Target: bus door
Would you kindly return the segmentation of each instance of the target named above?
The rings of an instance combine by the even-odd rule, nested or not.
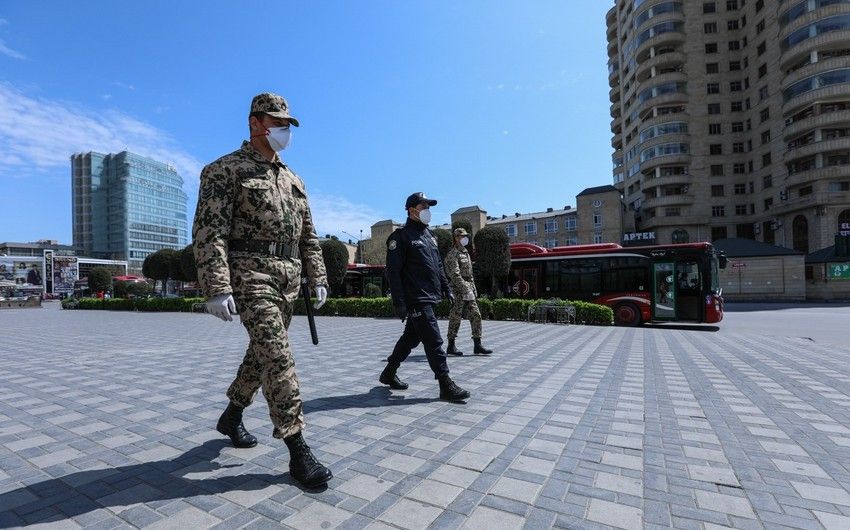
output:
[[[684,320],[700,322],[703,320],[702,276],[700,272],[699,262],[694,260],[677,262],[675,273],[676,297],[675,304],[679,320]]]
[[[515,269],[515,274],[510,275],[512,283],[510,286],[511,291],[518,297],[536,299],[538,295],[538,269],[535,265],[530,267],[523,267]]]
[[[658,320],[674,320],[677,318],[676,301],[675,266],[674,262],[657,262],[653,264],[653,319]]]

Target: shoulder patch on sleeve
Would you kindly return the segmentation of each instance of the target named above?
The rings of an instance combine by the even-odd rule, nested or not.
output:
[[[394,239],[390,239],[388,242],[388,249],[391,250],[395,250],[397,247],[397,241]]]

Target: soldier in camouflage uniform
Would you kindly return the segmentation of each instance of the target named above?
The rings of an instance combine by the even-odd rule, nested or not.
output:
[[[251,404],[258,390],[262,388],[274,427],[274,437],[283,439],[290,450],[290,471],[292,476],[307,487],[321,486],[332,478],[331,471],[317,461],[303,439],[304,417],[295,366],[287,331],[293,312],[293,304],[298,295],[303,266],[321,306],[327,295],[326,273],[303,182],[277,155],[289,142],[291,127],[300,123],[290,115],[287,100],[275,94],[263,93],[253,98],[249,116],[250,141],[244,141],[239,149],[207,165],[201,173],[199,197],[193,227],[193,242],[199,282],[207,299],[207,311],[224,320],[232,320],[231,314],[237,311],[251,341],[235,379],[226,392],[230,402],[218,422],[217,430],[230,437],[236,447],[254,447],[258,440],[247,432],[242,422],[242,410]]]
[[[444,267],[454,295],[454,299],[449,318],[447,354],[461,356],[464,352],[457,350],[455,342],[465,308],[470,322],[475,354],[491,354],[492,350],[483,347],[481,343],[482,328],[481,315],[476,299],[477,293],[473,277],[472,262],[466,247],[469,243],[468,234],[464,228],[460,227],[454,230],[454,245],[445,258]]]

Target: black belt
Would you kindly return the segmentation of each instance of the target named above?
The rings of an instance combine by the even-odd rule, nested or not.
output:
[[[278,257],[287,257],[297,259],[299,255],[297,246],[278,241],[262,240],[251,240],[236,239],[228,241],[228,247],[230,251],[255,253]]]

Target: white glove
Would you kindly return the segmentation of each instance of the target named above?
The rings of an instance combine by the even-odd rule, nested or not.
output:
[[[476,297],[474,292],[471,291],[464,295],[463,300],[466,301],[474,301]]]
[[[206,302],[206,308],[208,313],[217,317],[224,321],[233,321],[231,314],[236,314],[236,308],[235,301],[232,295],[228,293],[214,296]]]
[[[317,300],[314,306],[315,309],[319,309],[325,304],[327,297],[327,287],[319,285],[315,288],[315,292]]]

